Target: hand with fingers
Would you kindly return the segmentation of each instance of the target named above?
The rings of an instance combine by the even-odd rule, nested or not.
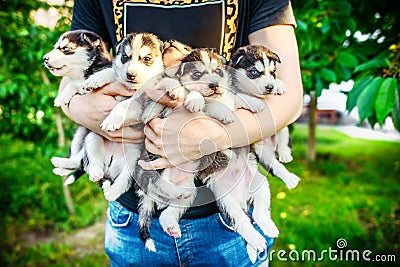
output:
[[[144,128],[146,149],[150,152],[161,157],[151,162],[138,161],[142,168],[147,169],[162,169],[168,167],[176,166],[198,159],[203,156],[220,150],[221,145],[226,146],[218,140],[229,140],[228,135],[223,125],[217,121],[205,115],[201,112],[190,113],[183,105],[181,101],[174,101],[175,106],[171,115],[164,119],[156,118],[150,121]],[[161,90],[152,90],[147,94],[154,100],[171,105],[170,98],[166,93]]]
[[[111,83],[87,95],[75,95],[71,100],[69,106],[63,106],[63,111],[74,121],[79,124],[84,126],[111,141],[122,142],[139,143],[143,142],[144,135],[143,131],[137,127],[128,127],[130,126],[140,124],[142,121],[133,121],[128,123],[122,128],[116,131],[108,132],[103,131],[100,127],[101,123],[111,111],[119,101],[117,100],[122,97],[131,97],[136,91],[127,89],[124,85],[117,83]]]

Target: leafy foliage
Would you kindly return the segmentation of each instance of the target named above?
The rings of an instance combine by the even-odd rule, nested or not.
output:
[[[69,23],[66,18],[61,20],[54,31],[34,24],[31,15],[31,11],[43,7],[48,8],[47,4],[41,1],[32,0],[28,1],[16,1],[2,1],[2,8],[0,12],[0,29],[1,33],[0,46],[0,127],[3,133],[9,133],[14,136],[41,142],[47,142],[54,141],[57,135],[54,114],[58,110],[53,107],[53,101],[57,93],[59,78],[47,77],[47,72],[42,63],[42,58],[45,53],[50,50],[60,34],[68,28]],[[50,83],[45,83],[48,78]]]
[[[361,122],[368,119],[372,126],[377,122],[382,125],[386,117],[391,115],[397,128],[400,129],[400,124],[398,112],[399,102],[399,90],[400,48],[398,26],[399,28],[399,17],[391,0],[385,0],[368,2],[359,0],[349,1],[319,0],[321,1],[293,1],[294,10],[298,26],[297,31],[304,89],[308,93],[314,91],[318,97],[323,89],[328,88],[329,84],[354,79],[355,83],[347,102],[347,110],[351,111],[354,107],[358,108]],[[366,36],[365,40],[358,38],[362,33]]]
[[[356,74],[356,81],[353,90],[350,92],[347,103],[347,108],[350,112],[356,105],[358,108],[359,116],[361,121],[368,119],[371,125],[378,123],[382,125],[387,116],[391,115],[397,129],[400,129],[399,125],[400,123],[398,115],[397,117],[396,109],[399,105],[399,94],[400,86],[399,82],[400,74],[400,43],[397,45],[391,45],[388,50],[360,65],[354,71]]]

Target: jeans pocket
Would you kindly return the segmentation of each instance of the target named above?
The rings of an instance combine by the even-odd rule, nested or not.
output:
[[[115,201],[111,201],[110,203],[109,201],[109,206],[107,212],[107,216],[110,222],[113,227],[126,227],[130,222],[133,215],[133,212],[132,212],[128,210],[122,205],[119,202]]]

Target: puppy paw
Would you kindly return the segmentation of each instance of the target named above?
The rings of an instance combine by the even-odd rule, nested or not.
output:
[[[84,91],[90,91],[97,88],[101,87],[101,86],[98,80],[94,80],[94,79],[89,78],[83,82],[81,86],[81,89]]]
[[[250,105],[250,109],[253,113],[257,113],[263,111],[265,109],[266,105],[263,101],[259,101],[255,102],[251,107]]]
[[[291,154],[291,150],[289,149],[281,149],[277,151],[278,156],[278,160],[283,163],[287,163],[292,161],[293,159],[292,155]]]
[[[233,123],[235,118],[232,112],[222,112],[218,114],[213,114],[210,116],[225,124]]]
[[[60,168],[56,167],[58,168],[54,168],[53,171],[54,174],[60,176],[65,176],[69,175],[72,171],[68,169]]]
[[[58,168],[71,169],[76,169],[80,167],[80,160],[75,160],[72,158],[65,158],[57,157],[53,157],[52,156],[51,161],[54,167]]]
[[[203,98],[197,98],[199,99],[194,99],[187,101],[184,102],[184,106],[191,112],[198,112],[202,111],[205,105],[205,102]]]
[[[286,177],[282,178],[282,179],[288,188],[288,189],[292,189],[296,187],[301,179],[296,175],[292,173],[289,173],[291,174]]]
[[[267,229],[264,230],[266,231],[263,231],[267,236],[273,238],[278,237],[279,233],[279,231],[274,222],[271,220],[268,224]]]
[[[104,177],[104,173],[103,169],[95,166],[93,167],[92,167],[88,170],[89,176],[90,181],[94,182],[98,182],[99,181]]]
[[[67,105],[69,103],[70,99],[65,99],[61,97],[56,97],[56,99],[54,101],[54,106],[57,107],[61,107],[63,105]]]
[[[159,221],[164,231],[174,238],[180,238],[181,236],[181,231],[178,222],[176,221],[172,218],[164,213],[161,213],[160,218],[159,216]]]
[[[102,130],[105,131],[111,132],[117,130],[121,128],[123,124],[123,118],[121,118],[114,116],[108,116],[100,125]]]
[[[170,97],[176,100],[179,100],[184,98],[185,97],[185,93],[184,88],[179,86],[180,87],[175,87],[168,90],[168,93]]]
[[[266,240],[263,236],[254,229],[254,233],[250,234],[249,234],[248,238],[245,237],[246,240],[250,246],[254,249],[258,251],[263,251],[267,249]]]

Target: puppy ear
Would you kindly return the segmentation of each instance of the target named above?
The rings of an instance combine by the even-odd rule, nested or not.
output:
[[[227,59],[223,56],[221,54],[220,59],[222,64],[225,65],[227,64]]]
[[[178,77],[181,77],[182,76],[184,72],[184,68],[186,63],[181,63],[179,66],[179,67],[176,71],[175,75]]]
[[[238,65],[241,60],[245,55],[245,53],[246,53],[244,48],[239,48],[232,56],[232,57],[229,64],[230,66],[235,67]]]
[[[164,42],[162,40],[158,40],[159,42],[159,50],[162,52],[164,48]]]
[[[93,34],[87,33],[86,34],[85,32],[81,34],[82,39],[86,40],[86,41],[94,47],[98,47],[100,45],[101,41],[101,39],[97,36]]]
[[[279,55],[272,51],[268,49],[268,51],[267,56],[276,62],[281,63],[281,61]]]
[[[121,40],[121,41],[116,44],[115,51],[115,55],[119,54],[121,46],[122,43],[124,39]]]

